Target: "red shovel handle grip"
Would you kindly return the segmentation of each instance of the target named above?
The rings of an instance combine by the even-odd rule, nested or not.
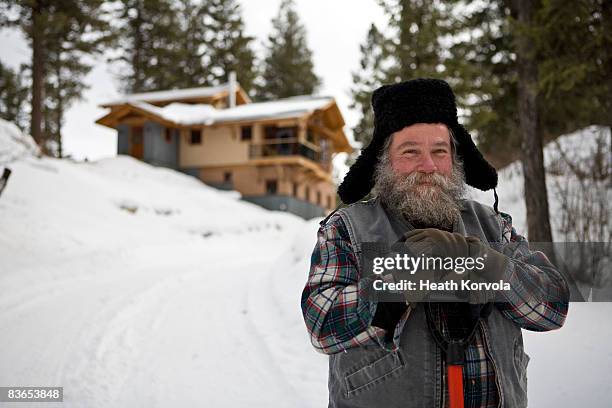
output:
[[[462,371],[462,365],[448,365],[448,382],[449,398],[450,408],[464,408],[463,378]]]

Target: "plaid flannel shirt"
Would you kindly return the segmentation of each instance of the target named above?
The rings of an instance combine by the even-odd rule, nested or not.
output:
[[[409,306],[397,323],[392,336],[387,336],[387,330],[371,324],[378,305],[368,300],[364,293],[369,281],[360,277],[355,254],[352,249],[347,229],[339,215],[335,214],[319,229],[317,242],[312,255],[308,280],[302,294],[301,303],[304,318],[313,346],[321,353],[332,354],[363,345],[378,345],[388,350],[395,350],[399,347],[400,333],[410,313]],[[546,331],[560,328],[566,319],[568,302],[551,302],[547,299],[564,299],[568,291],[567,283],[559,275],[543,253],[530,250],[526,239],[515,232],[509,215],[502,213],[503,243],[516,243],[504,247],[504,253],[511,258],[511,265],[504,273],[503,280],[510,283],[512,290],[504,294],[506,302],[494,304],[503,315],[525,329],[535,331]],[[464,391],[466,407],[495,407],[499,404],[493,366],[487,354],[482,334],[479,329],[466,351],[464,373]],[[443,334],[448,334],[447,321],[452,310],[441,307],[435,309],[434,320]]]

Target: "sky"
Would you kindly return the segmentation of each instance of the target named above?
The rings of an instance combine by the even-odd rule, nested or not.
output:
[[[308,37],[308,44],[313,53],[315,72],[324,82],[318,94],[335,97],[346,121],[345,133],[352,140],[351,128],[358,120],[357,113],[349,109],[350,98],[348,93],[352,83],[351,72],[358,69],[360,56],[359,47],[364,41],[371,22],[382,28],[387,22],[382,10],[375,0],[296,0],[295,3],[302,22],[306,28]],[[116,155],[117,136],[114,130],[95,124],[95,120],[103,116],[107,110],[98,107],[102,102],[119,96],[118,83],[111,71],[111,66],[101,59],[86,79],[89,89],[84,92],[83,100],[74,104],[67,112],[63,129],[65,153],[79,160],[86,159],[93,160]],[[271,28],[271,20],[277,13],[281,0],[241,0],[246,34],[255,37],[253,45],[259,56]],[[15,67],[31,58],[31,52],[24,37],[19,31],[5,29],[0,31],[0,60],[8,66]]]

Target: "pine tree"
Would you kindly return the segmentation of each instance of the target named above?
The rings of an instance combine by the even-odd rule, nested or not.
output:
[[[61,129],[63,125],[66,111],[74,102],[82,98],[82,93],[87,87],[84,81],[85,77],[92,69],[92,65],[80,63],[74,56],[75,50],[62,50],[60,46],[54,50],[47,50],[45,94],[43,113],[45,148],[49,154],[60,158],[64,156],[63,141]]]
[[[444,60],[446,78],[452,84],[458,103],[465,115],[463,122],[473,135],[477,136],[479,148],[493,165],[499,168],[518,158],[520,150],[520,133],[518,129],[517,70],[515,53],[513,48],[514,34],[508,8],[500,1],[492,1],[466,10],[462,2],[448,14],[453,16],[450,31],[455,33]]]
[[[240,83],[245,90],[250,89],[255,76],[254,69],[254,54],[250,44],[254,38],[245,35],[240,6],[235,0],[205,0],[201,1],[187,0],[176,2],[168,0],[122,0],[119,15],[120,54],[115,59],[122,62],[119,77],[122,88],[126,93],[141,92],[156,90],[217,85],[227,81],[229,72],[236,71]]]
[[[103,0],[85,0],[79,2],[79,6],[66,11],[56,13],[49,17],[50,26],[45,48],[46,53],[45,66],[45,93],[43,115],[45,125],[44,129],[47,151],[58,157],[63,157],[63,142],[61,130],[64,123],[64,117],[67,110],[74,102],[82,98],[82,93],[87,88],[85,77],[93,69],[92,57],[100,56],[113,39],[106,14],[103,10]]]
[[[26,68],[23,64],[18,70],[13,70],[0,62],[0,117],[3,119],[13,123],[23,130],[27,129],[27,116],[25,110],[25,106],[28,102],[29,88],[25,81],[25,72]]]
[[[171,89],[181,82],[182,73],[180,61],[184,59],[185,44],[181,43],[181,29],[176,5],[170,0],[120,0],[120,6],[117,11],[116,21],[118,25],[119,54],[111,59],[120,62],[120,71],[118,75],[122,90],[127,93],[143,92],[164,89]]]
[[[80,97],[83,87],[81,83],[85,74],[91,69],[91,62],[86,62],[86,58],[101,51],[110,39],[108,20],[101,0],[68,0],[57,2],[42,0],[31,0],[19,2],[10,0],[1,4],[0,11],[4,10],[0,24],[19,27],[26,35],[32,48],[32,59],[29,67],[32,79],[31,110],[31,134],[44,152],[47,152],[47,143],[50,132],[60,138],[59,131],[65,109],[73,99]],[[62,76],[68,80],[57,84],[56,89],[61,90],[72,87],[70,93],[45,94],[52,89],[52,74],[63,70]],[[53,122],[49,112],[44,112],[50,104],[64,107],[55,112]],[[57,126],[55,131],[49,131],[42,125]]]
[[[546,141],[560,134],[567,133],[591,124],[612,127],[612,2],[600,0],[584,0],[573,2],[571,6],[559,0],[545,0],[536,15],[538,30],[537,41],[539,56],[539,88],[541,92],[544,136]]]
[[[352,101],[350,108],[359,110],[360,116],[359,121],[353,129],[353,135],[355,140],[362,143],[363,147],[367,145],[372,137],[374,122],[373,112],[370,101],[372,91],[382,85],[386,80],[386,74],[384,70],[385,61],[388,60],[388,52],[385,48],[387,41],[382,33],[381,33],[373,23],[369,29],[365,43],[360,46],[361,57],[359,70],[352,72],[353,86],[351,90]]]
[[[387,1],[379,0],[379,4],[383,7],[389,18],[389,25],[393,31],[388,41],[388,47],[390,55],[394,62],[393,66],[388,69],[387,76],[388,82],[398,82],[418,77],[439,77],[442,69],[441,60],[442,49],[439,40],[445,32],[445,10],[444,3],[437,1],[409,0],[397,0]]]
[[[207,68],[209,76],[208,82],[214,84],[228,82],[230,71],[237,72],[238,83],[248,92],[252,89],[256,73],[254,69],[255,54],[250,45],[254,38],[245,35],[240,5],[234,0],[208,0],[207,9],[210,23],[208,24],[207,55],[210,62]]]
[[[529,238],[535,242],[552,242],[552,234],[550,223],[543,154],[543,142],[540,128],[538,102],[539,97],[538,82],[538,61],[537,48],[534,44],[533,29],[537,27],[535,16],[538,4],[530,0],[511,0],[512,13],[516,16],[517,26],[514,48],[517,58],[518,79],[517,84],[519,128],[521,132],[522,150],[521,162],[524,176],[524,194],[526,203],[528,231]]]
[[[257,98],[263,100],[268,100],[299,95],[312,94],[320,86],[321,81],[314,72],[314,66],[312,60],[312,53],[307,45],[305,28],[301,23],[292,0],[283,0],[277,15],[272,21],[272,33],[268,36],[267,53],[263,63],[261,82],[257,88]]]
[[[492,0],[466,11],[453,13],[459,40],[452,47],[446,63],[449,75],[455,78],[458,98],[468,114],[467,126],[478,135],[479,146],[497,167],[501,167],[516,159],[521,159],[526,181],[525,190],[528,212],[529,239],[543,241],[550,240],[546,191],[541,149],[543,144],[563,134],[591,124],[610,125],[611,58],[608,50],[612,47],[609,22],[610,4],[599,0],[586,0],[569,4],[556,0],[546,0],[534,2]]]
[[[175,88],[187,88],[212,85],[212,78],[209,73],[210,59],[208,46],[206,44],[207,38],[210,34],[209,25],[210,25],[208,1],[197,2],[192,0],[182,0],[178,9],[178,18],[180,26],[177,30],[177,35],[180,39],[182,53],[175,63],[176,71],[180,73],[175,83]]]
[[[30,132],[35,141],[43,147],[42,111],[44,94],[44,78],[45,40],[47,31],[49,27],[49,18],[57,9],[50,0],[29,0],[21,2],[16,0],[7,0],[0,3],[0,26],[18,27],[26,36],[30,43],[32,50],[31,70],[32,80]],[[65,8],[63,2],[59,7]]]
[[[361,57],[359,71],[353,73],[353,86],[351,93],[353,99],[351,107],[359,109],[360,116],[359,121],[353,129],[354,139],[366,145],[371,139],[373,131],[373,114],[370,104],[370,98],[373,90],[384,83],[392,83],[419,77],[441,77],[443,69],[442,60],[443,51],[439,43],[440,38],[446,33],[446,10],[440,2],[434,2],[411,0],[395,0],[391,1],[378,1],[388,15],[391,32],[385,37],[373,24],[368,32],[365,43],[360,47]]]

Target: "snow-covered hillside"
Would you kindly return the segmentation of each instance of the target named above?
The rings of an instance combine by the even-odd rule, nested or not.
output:
[[[17,126],[0,118],[0,166],[26,156],[31,156],[39,154],[39,149],[32,138],[22,133]]]
[[[36,149],[29,138],[0,120],[0,170],[4,165],[14,170],[0,201],[0,386],[64,386],[64,407],[204,406],[209,407],[322,407],[327,401],[327,358],[312,349],[301,316],[299,302],[317,229],[317,220],[305,221],[288,214],[268,211],[239,200],[236,193],[215,190],[188,176],[170,170],[153,167],[124,156],[90,163],[35,157]],[[612,352],[607,345],[612,333],[610,304],[572,304],[567,326],[554,333],[526,333],[526,350],[532,357],[529,367],[530,407],[608,406],[605,385],[612,383]],[[518,200],[510,209],[515,187],[504,187],[502,174],[501,208],[520,220]]]
[[[326,358],[312,350],[301,318],[299,301],[318,224],[282,212],[272,212],[239,200],[236,192],[222,192],[208,187],[188,175],[151,166],[125,156],[87,164],[32,156],[27,137],[5,137],[12,127],[0,121],[1,162],[14,171],[0,199],[0,386],[19,385],[64,386],[64,406],[84,407],[185,406],[321,406],[327,397],[310,389],[325,390]]]

